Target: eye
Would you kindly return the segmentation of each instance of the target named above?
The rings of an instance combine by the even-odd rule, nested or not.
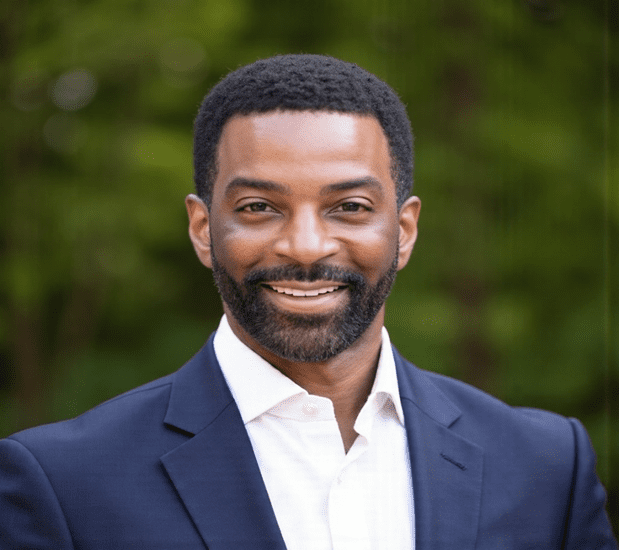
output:
[[[272,207],[270,207],[267,203],[261,202],[255,202],[244,205],[237,210],[240,212],[265,212],[274,211]]]
[[[345,212],[368,212],[372,210],[371,208],[363,204],[358,202],[349,201],[339,205],[335,210]]]

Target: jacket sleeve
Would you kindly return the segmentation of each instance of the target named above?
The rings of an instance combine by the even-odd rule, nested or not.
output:
[[[595,454],[585,429],[578,420],[571,418],[570,421],[574,435],[575,445],[574,471],[572,481],[570,507],[568,515],[564,540],[564,546],[567,550],[588,549],[617,550],[617,543],[613,535],[609,519],[605,510],[606,493],[595,472]]]
[[[17,441],[9,438],[0,441],[0,550],[26,549],[31,550],[69,550],[74,549],[70,532],[59,502],[47,476],[37,460],[27,448]]]

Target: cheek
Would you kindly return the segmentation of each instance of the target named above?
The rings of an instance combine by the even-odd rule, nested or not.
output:
[[[227,267],[230,272],[237,270],[244,270],[252,267],[260,261],[269,247],[273,238],[273,231],[249,229],[240,225],[228,222],[213,230],[212,237],[216,255],[218,260]]]
[[[365,271],[380,276],[392,266],[397,249],[399,230],[388,223],[380,223],[371,227],[355,230],[347,241],[348,250],[352,261]]]

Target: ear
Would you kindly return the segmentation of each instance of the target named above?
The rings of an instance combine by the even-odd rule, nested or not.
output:
[[[208,209],[206,205],[196,194],[191,194],[186,197],[185,202],[189,220],[189,235],[197,255],[202,264],[209,268],[212,268],[211,241],[210,238],[209,215]]]
[[[418,230],[418,220],[421,207],[421,202],[418,197],[413,196],[406,200],[399,212],[399,245],[398,270],[402,269],[407,265],[417,238]]]

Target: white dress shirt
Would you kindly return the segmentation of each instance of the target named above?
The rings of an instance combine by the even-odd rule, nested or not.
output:
[[[214,339],[215,353],[247,429],[272,506],[286,546],[290,550],[414,550],[414,507],[408,448],[392,350],[386,329],[382,328],[382,348],[373,388],[354,425],[358,436],[349,451],[345,453],[331,399],[309,394],[240,341],[232,331],[224,314]]]

